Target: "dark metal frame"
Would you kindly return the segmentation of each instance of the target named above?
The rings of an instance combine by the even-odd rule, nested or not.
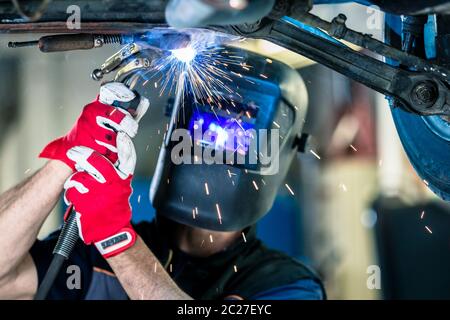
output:
[[[345,24],[346,16],[340,15],[329,22],[308,13],[312,2],[308,0],[295,1],[279,0],[270,15],[255,23],[233,26],[214,26],[208,28],[214,30],[252,38],[265,39],[311,59],[332,69],[381,93],[390,96],[396,101],[395,105],[409,112],[420,115],[433,115],[450,116],[450,97],[448,85],[450,84],[450,71],[443,67],[389,46],[369,36],[347,28]],[[103,15],[97,16],[88,13],[88,22],[83,22],[81,33],[102,34],[122,34],[143,33],[157,27],[165,26],[163,11],[166,0],[145,1],[138,0],[143,9],[153,10],[137,14],[133,22],[129,10],[122,14],[123,21],[111,20],[113,15],[107,10],[120,10],[120,5],[110,8],[105,8]],[[68,30],[63,20],[64,12],[62,4],[54,10],[55,16],[60,21],[52,21],[44,14],[40,22],[8,23],[0,23],[0,31],[17,32],[60,32],[69,33],[81,30]],[[359,46],[370,52],[395,60],[403,67],[394,67],[374,58],[368,54],[358,51],[309,31],[310,27],[322,29],[335,39],[342,39]],[[288,15],[303,23],[298,25],[281,17]],[[0,1],[0,20],[4,11],[4,2]],[[87,5],[90,1],[77,1],[82,5]],[[31,1],[37,9],[40,2]]]

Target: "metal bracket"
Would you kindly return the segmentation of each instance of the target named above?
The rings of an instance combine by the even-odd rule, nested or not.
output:
[[[103,63],[99,69],[95,69],[92,73],[91,76],[94,80],[98,81],[102,79],[104,75],[108,74],[116,69],[127,59],[131,56],[141,51],[142,47],[135,43],[132,43],[127,45],[122,48],[116,53],[110,57]]]
[[[265,19],[252,26],[233,26],[225,28],[227,32],[248,37],[264,39],[272,42],[326,66],[385,95],[395,98],[401,108],[409,112],[421,115],[450,115],[450,102],[448,86],[450,82],[450,71],[413,55],[396,49],[374,39],[370,35],[362,34],[350,29],[345,26],[346,17],[340,14],[331,23],[309,13],[302,13],[295,17],[302,22],[297,24],[290,19],[271,20]],[[380,55],[394,59],[404,66],[418,71],[410,71],[389,65],[372,57],[352,49],[335,39],[343,39]],[[309,31],[310,27],[323,30],[328,33],[327,37],[323,37]],[[306,28],[301,26],[306,24]]]
[[[146,58],[137,58],[132,60],[119,70],[116,75],[113,81],[117,81],[122,82],[129,76],[137,71],[137,70],[144,69],[148,68],[150,65],[150,60]]]

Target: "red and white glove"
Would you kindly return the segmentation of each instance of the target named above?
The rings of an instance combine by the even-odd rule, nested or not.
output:
[[[68,158],[75,163],[76,172],[67,180],[64,186],[65,192],[64,196],[65,202],[75,210],[79,234],[80,238],[88,245],[93,244],[106,259],[126,250],[134,244],[136,239],[136,234],[131,225],[131,207],[129,201],[132,192],[131,181],[136,161],[136,153],[131,139],[124,133],[120,132],[117,136],[118,150],[118,161],[116,167],[107,158],[89,148],[83,147],[75,147],[69,150],[67,154]]]
[[[74,163],[67,155],[68,150],[76,146],[83,146],[88,147],[107,157],[113,164],[118,160],[116,139],[118,132],[124,132],[129,136],[133,138],[136,134],[138,129],[138,122],[148,109],[149,105],[149,101],[144,97],[137,97],[134,92],[127,88],[123,83],[117,82],[111,82],[101,86],[99,95],[96,100],[85,106],[81,114],[73,127],[66,135],[55,140],[48,144],[41,152],[39,157],[57,160],[61,160],[74,170]],[[134,110],[132,115],[124,109]]]

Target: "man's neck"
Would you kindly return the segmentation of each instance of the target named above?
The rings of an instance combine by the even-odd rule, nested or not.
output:
[[[190,255],[200,257],[207,257],[216,253],[223,251],[236,241],[237,238],[241,235],[241,231],[224,232],[220,232],[197,228],[179,224],[175,233],[176,237],[176,244],[180,250]]]

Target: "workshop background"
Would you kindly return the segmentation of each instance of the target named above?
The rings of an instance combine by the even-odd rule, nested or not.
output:
[[[267,42],[253,40],[238,44],[243,47],[285,62],[298,70],[305,80],[309,93],[309,108],[306,124],[311,140],[305,153],[299,154],[285,182],[294,190],[294,196],[283,186],[272,210],[259,224],[259,235],[272,247],[280,249],[316,268],[324,279],[329,299],[363,299],[450,298],[450,242],[450,206],[433,195],[416,174],[406,158],[393,123],[387,101],[383,96],[322,66]],[[99,84],[90,79],[89,74],[120,47],[115,46],[86,51],[44,54],[35,48],[7,49],[7,42],[39,38],[37,34],[14,36],[10,34],[0,36],[0,191],[4,191],[30,175],[46,162],[36,156],[47,142],[63,134],[71,127],[83,106],[97,96]],[[135,221],[151,219],[154,213],[148,199],[148,188],[167,121],[163,111],[168,97],[160,97],[157,90],[150,98],[151,107],[141,124],[140,132],[136,140],[138,159],[132,202]],[[383,14],[372,7],[368,8],[355,4],[316,7],[313,12],[328,20],[341,11],[348,16],[348,26],[382,39]],[[61,221],[62,203],[56,208],[43,227],[40,238],[59,227]]]

